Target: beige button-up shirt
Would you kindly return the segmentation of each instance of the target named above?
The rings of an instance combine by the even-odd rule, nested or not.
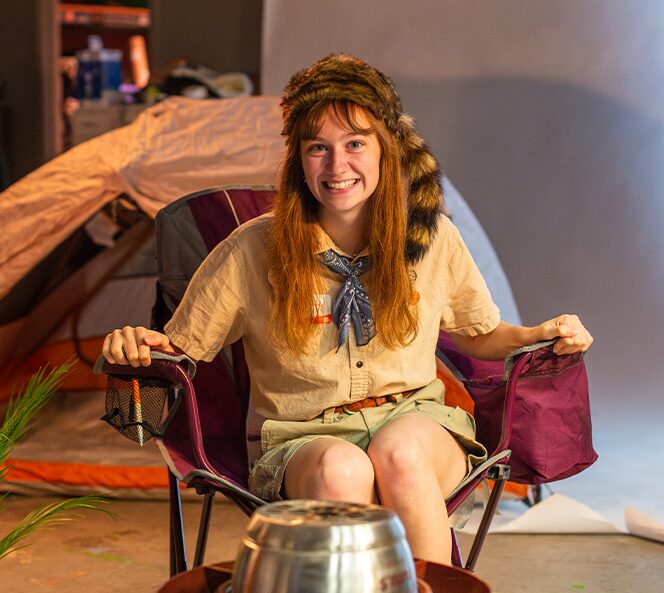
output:
[[[251,394],[255,410],[261,417],[282,420],[304,420],[313,418],[328,408],[371,397],[397,393],[422,387],[436,378],[435,351],[439,329],[471,336],[491,332],[500,322],[499,312],[480,273],[454,225],[442,215],[438,232],[423,260],[413,267],[414,287],[419,294],[419,330],[414,340],[405,347],[394,350],[386,349],[377,337],[365,346],[357,346],[351,325],[350,337],[337,353],[338,331],[332,320],[332,304],[343,281],[341,277],[321,266],[325,289],[316,299],[316,307],[311,320],[321,326],[305,354],[296,354],[274,345],[267,330],[273,293],[269,282],[266,249],[271,217],[268,213],[241,226],[211,252],[194,276],[182,302],[164,330],[173,343],[195,360],[211,361],[224,346],[242,338],[251,379]],[[319,250],[331,248],[345,255],[321,229]]]

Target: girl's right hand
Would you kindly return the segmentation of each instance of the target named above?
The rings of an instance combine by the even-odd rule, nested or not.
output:
[[[135,327],[126,326],[121,329],[117,329],[107,335],[103,343],[102,354],[108,363],[115,364],[130,365],[135,367],[151,365],[150,349],[159,349],[171,352],[175,351],[167,336],[159,332],[139,326]]]

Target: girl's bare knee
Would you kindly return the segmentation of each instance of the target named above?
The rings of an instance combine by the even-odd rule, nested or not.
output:
[[[332,500],[342,500],[352,502],[370,502],[373,494],[374,480],[374,471],[370,460],[362,450],[348,443],[340,444],[326,448],[321,454],[316,465],[313,469],[310,483],[313,491],[313,498]]]
[[[427,459],[425,452],[417,440],[406,441],[392,438],[373,441],[367,452],[373,466],[378,479],[389,473],[390,478],[398,481],[416,479],[417,475],[426,469]]]

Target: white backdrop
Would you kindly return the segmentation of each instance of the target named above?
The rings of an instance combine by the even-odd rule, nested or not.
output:
[[[364,1],[265,0],[262,57],[263,93],[279,94],[292,72],[331,52],[351,52],[374,64],[394,79],[407,111],[415,115],[418,128],[437,154],[446,173],[485,228],[509,278],[524,322],[535,323],[561,312],[579,312],[597,339],[588,357],[593,406],[601,464],[581,476],[577,484],[598,500],[593,484],[618,478],[622,482],[650,480],[650,492],[662,491],[642,457],[642,448],[662,462],[664,454],[659,435],[664,414],[664,350],[659,339],[664,323],[664,195],[664,2],[657,0],[474,0]]]

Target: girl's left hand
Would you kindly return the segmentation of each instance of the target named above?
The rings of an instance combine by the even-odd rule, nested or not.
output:
[[[536,327],[541,336],[541,340],[548,340],[558,338],[553,347],[553,351],[557,354],[570,354],[587,351],[593,341],[592,336],[582,323],[577,315],[564,314],[544,322]]]

